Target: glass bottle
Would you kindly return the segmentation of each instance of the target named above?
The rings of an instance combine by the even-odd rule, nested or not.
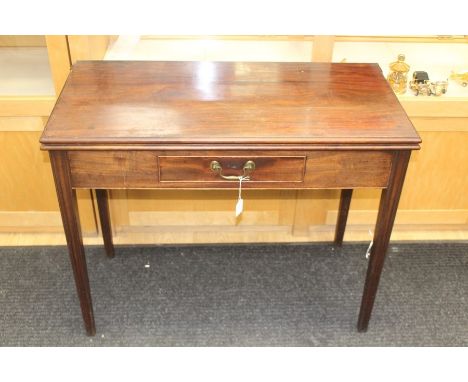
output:
[[[388,73],[387,79],[391,86],[393,90],[396,94],[403,94],[406,92],[407,84],[407,75],[411,67],[405,62],[405,54],[398,54],[398,61],[392,62],[389,66],[391,71]]]

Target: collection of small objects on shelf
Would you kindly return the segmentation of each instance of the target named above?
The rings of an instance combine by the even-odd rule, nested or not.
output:
[[[415,71],[413,74],[412,79],[409,83],[409,87],[413,94],[417,96],[419,95],[428,96],[432,95],[437,96],[441,96],[447,92],[448,84],[448,80],[434,81],[430,81],[429,78],[428,73],[424,71]],[[390,69],[387,79],[393,90],[396,94],[402,94],[406,93],[408,81],[407,77],[410,67],[405,61],[405,56],[400,54],[397,61],[393,62],[389,65]],[[468,84],[468,72],[458,73],[451,72],[450,78],[465,88]]]

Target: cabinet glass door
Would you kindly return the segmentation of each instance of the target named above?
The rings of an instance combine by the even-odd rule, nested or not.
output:
[[[170,61],[261,61],[280,62],[284,61],[311,62],[311,51],[313,43],[313,36],[264,36],[158,36],[142,35],[140,36],[116,36],[105,55],[105,60],[147,60]]]
[[[0,96],[12,96],[19,97],[23,96],[27,97],[32,96],[51,96],[55,95],[49,62],[48,53],[44,36],[24,36],[2,35],[0,38]]]

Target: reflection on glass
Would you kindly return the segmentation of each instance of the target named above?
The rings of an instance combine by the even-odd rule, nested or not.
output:
[[[49,63],[47,47],[43,36],[0,36],[0,96],[47,96],[55,94]]]

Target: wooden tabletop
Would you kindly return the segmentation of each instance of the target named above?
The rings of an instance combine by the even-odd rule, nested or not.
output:
[[[75,64],[47,124],[41,139],[44,148],[64,145],[183,144],[197,143],[216,144],[354,144],[367,146],[391,144],[405,145],[409,148],[418,148],[420,139],[396,97],[388,85],[377,64],[317,63],[169,62],[133,61],[82,61]]]

